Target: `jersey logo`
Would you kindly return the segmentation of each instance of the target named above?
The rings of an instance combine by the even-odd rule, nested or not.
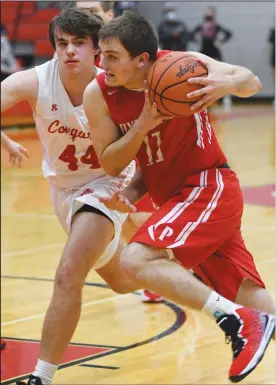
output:
[[[83,196],[87,194],[94,193],[94,190],[89,188],[87,188],[87,190],[86,188],[80,196]]]
[[[53,111],[57,111],[58,109],[57,104],[52,104],[52,106],[51,110]]]
[[[109,96],[117,92],[117,90],[111,91],[108,90],[108,94]]]

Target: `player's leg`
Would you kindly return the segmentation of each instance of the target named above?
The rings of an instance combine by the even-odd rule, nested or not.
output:
[[[252,307],[263,311],[270,314],[275,314],[275,304],[271,296],[266,288],[260,286],[250,279],[246,278],[242,282],[237,294],[235,301],[247,307]]]
[[[186,307],[197,310],[201,310],[214,317],[217,323],[225,333],[225,335],[233,341],[232,347],[234,354],[234,359],[229,372],[230,379],[234,382],[239,382],[253,370],[261,360],[275,328],[275,317],[253,310],[249,310],[228,300],[209,288],[186,270],[178,263],[169,260],[166,255],[166,251],[154,248],[147,245],[136,243],[132,243],[123,251],[121,259],[122,267],[130,275],[130,279],[138,284],[138,287],[146,287],[179,304]]]
[[[40,358],[48,362],[55,364],[59,364],[61,357],[71,338],[77,324],[80,315],[82,290],[86,276],[97,260],[105,250],[114,235],[114,227],[112,222],[104,216],[90,212],[83,212],[74,216],[70,233],[64,248],[60,262],[56,272],[54,287],[53,297],[45,318],[42,334],[41,349]]]
[[[138,228],[142,226],[145,221],[150,217],[151,213],[147,212],[139,212],[135,213],[130,213],[123,225],[122,230],[122,237],[127,244],[134,235],[138,229]],[[141,298],[142,302],[151,304],[164,302],[164,297],[155,292],[151,290],[146,289],[142,289],[141,292]]]
[[[181,265],[170,260],[166,250],[162,249],[158,249],[149,245],[138,243],[130,243],[123,251],[121,255],[121,262],[122,268],[129,277],[130,280],[136,282],[138,288],[147,287],[151,290],[158,291],[164,296],[176,302],[194,309],[200,310],[206,302],[210,294],[211,290],[205,285],[195,278]],[[182,301],[185,297],[185,303]],[[189,289],[191,286],[192,290]]]
[[[76,214],[73,219],[70,233],[64,248],[60,262],[56,272],[54,287],[53,296],[45,317],[43,326],[39,359],[33,374],[36,377],[32,377],[28,380],[37,385],[43,384],[47,385],[51,384],[52,380],[63,355],[76,328],[81,312],[82,291],[85,279],[87,274],[104,252],[114,235],[114,226],[112,221],[107,217],[95,212],[88,211]]]
[[[225,314],[219,320],[220,327],[225,331],[226,335],[239,342],[239,348],[233,343],[233,350],[237,350],[230,371],[230,378],[234,381],[239,381],[251,372],[261,359],[273,332],[275,325],[275,317],[256,311],[250,311],[228,300],[216,292],[211,290],[181,266],[168,259],[166,250],[162,250],[162,246],[173,251],[174,256],[188,269],[198,266],[230,239],[239,224],[242,211],[242,197],[237,179],[230,170],[210,170],[199,179],[203,183],[198,186],[195,175],[191,181],[190,187],[185,189],[164,204],[139,230],[122,254],[122,266],[129,275],[131,280],[137,281],[140,287],[147,287],[180,304],[194,309],[206,311],[216,317]]]
[[[120,256],[122,252],[125,247],[125,242],[120,241],[116,251],[114,255],[109,262],[102,267],[95,270],[101,277],[109,286],[115,292],[120,294],[124,294],[132,292],[138,289],[138,285],[131,281],[129,277],[121,267]]]
[[[244,306],[255,308],[271,314],[275,314],[275,305],[258,272],[252,256],[246,247],[239,228],[234,233],[231,239],[223,245],[212,255],[206,260],[194,269],[195,273],[208,285],[227,298]]]

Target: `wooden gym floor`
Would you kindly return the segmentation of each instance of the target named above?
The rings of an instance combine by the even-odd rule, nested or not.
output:
[[[148,305],[141,303],[138,292],[122,296],[112,292],[93,270],[89,275],[84,290],[81,320],[55,379],[55,384],[228,384],[227,372],[231,359],[230,346],[226,345],[221,331],[203,314],[178,307],[171,303]],[[6,350],[1,351],[1,377],[4,384],[14,383],[16,379],[23,378],[34,369],[39,349],[39,342],[43,318],[51,297],[54,274],[66,237],[54,215],[50,203],[47,183],[41,175],[40,166],[42,150],[35,134],[19,133],[11,134],[29,149],[31,156],[25,163],[22,169],[10,168],[6,154],[2,152],[1,210],[2,218],[1,234],[2,238],[1,291],[2,336],[7,340]],[[246,243],[253,254],[258,268],[271,294],[275,297],[275,149],[274,116],[272,107],[234,107],[234,113],[227,119],[219,121],[217,131],[220,142],[228,157],[229,164],[238,174],[244,188],[245,206],[243,222],[243,233]],[[245,380],[244,384],[275,384],[275,344],[271,343],[260,367]]]

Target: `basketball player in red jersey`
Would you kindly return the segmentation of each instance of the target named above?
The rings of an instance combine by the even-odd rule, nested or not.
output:
[[[114,13],[113,9],[114,3],[113,1],[100,1],[96,2],[84,1],[79,1],[76,3],[76,7],[82,10],[99,16],[103,19],[104,23],[108,23],[110,21],[114,18]],[[130,240],[136,231],[145,221],[149,217],[148,213],[140,211],[136,213],[129,213],[129,214],[122,228],[122,238],[127,242]],[[146,289],[141,289],[141,298],[143,302],[148,303],[159,303],[164,301],[163,297],[153,291]],[[95,57],[95,65],[99,67],[100,61],[100,55]],[[148,197],[144,197],[144,201],[148,201]],[[140,202],[141,208],[145,202]]]
[[[105,72],[99,75],[86,89],[84,95],[84,108],[89,121],[93,142],[102,166],[108,174],[115,176],[135,157],[139,160],[140,170],[126,189],[110,198],[101,200],[108,208],[128,212],[135,211],[133,204],[148,192],[159,209],[141,226],[121,255],[121,265],[130,278],[141,287],[147,287],[180,304],[210,314],[232,342],[233,360],[229,373],[230,380],[237,383],[247,376],[259,363],[275,330],[275,321],[273,303],[257,271],[251,255],[245,247],[240,230],[243,207],[242,194],[236,174],[229,168],[226,158],[217,141],[208,119],[206,108],[219,98],[230,93],[242,97],[250,97],[262,88],[259,79],[248,69],[216,61],[202,54],[194,53],[208,68],[209,74],[207,78],[190,79],[189,83],[201,83],[205,88],[192,92],[190,96],[202,95],[201,99],[191,107],[192,116],[169,119],[158,112],[155,104],[151,105],[148,94],[144,89],[144,82],[151,66],[164,52],[157,53],[158,39],[155,30],[142,16],[128,12],[110,22],[101,29],[99,45],[102,53],[101,65]],[[188,273],[187,269],[193,269],[206,285]],[[263,310],[259,311],[238,305],[238,303]]]

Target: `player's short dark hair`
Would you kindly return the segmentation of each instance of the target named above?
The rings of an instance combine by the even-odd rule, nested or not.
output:
[[[49,25],[49,39],[53,48],[56,49],[55,39],[55,35],[58,30],[66,33],[81,37],[90,37],[94,44],[95,48],[98,48],[98,43],[99,39],[98,35],[99,31],[104,24],[102,18],[97,15],[89,14],[81,10],[74,7],[64,7],[60,14],[53,18]]]
[[[121,16],[117,17],[102,27],[99,33],[99,39],[104,40],[110,38],[117,38],[128,52],[132,58],[135,57],[144,52],[148,52],[150,60],[155,60],[158,48],[158,35],[153,25],[142,16],[136,12],[132,11],[125,11]]]
[[[100,1],[101,6],[104,12],[108,12],[109,10],[113,10],[114,5],[114,1]]]

